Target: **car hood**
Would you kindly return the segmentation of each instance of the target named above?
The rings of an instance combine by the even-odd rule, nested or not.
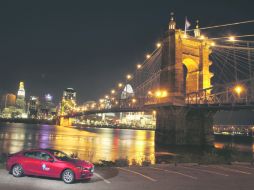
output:
[[[69,162],[73,163],[75,166],[90,167],[88,168],[93,167],[93,164],[87,161],[76,159],[71,159]]]

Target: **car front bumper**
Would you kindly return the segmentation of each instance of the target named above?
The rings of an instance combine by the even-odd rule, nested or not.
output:
[[[88,170],[83,170],[79,172],[76,178],[79,179],[89,179],[93,176],[94,168],[92,168]]]

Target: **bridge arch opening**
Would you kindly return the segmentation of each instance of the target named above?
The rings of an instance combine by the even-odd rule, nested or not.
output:
[[[198,74],[199,66],[197,62],[190,58],[187,58],[183,59],[183,77],[184,93],[187,94],[189,93],[198,91],[199,79]]]

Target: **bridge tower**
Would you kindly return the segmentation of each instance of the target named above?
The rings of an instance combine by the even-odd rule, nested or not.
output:
[[[73,122],[73,118],[67,117],[68,113],[69,114],[75,109],[76,105],[76,91],[72,88],[67,88],[63,93],[62,101],[61,101],[58,112],[57,124],[63,126],[71,126]]]
[[[169,95],[166,107],[165,105],[158,107],[157,114],[156,142],[160,144],[171,144],[180,145],[189,144],[198,145],[211,143],[212,139],[212,124],[213,112],[207,111],[196,110],[188,108],[185,105],[186,94],[199,91],[211,87],[211,79],[213,75],[209,69],[212,63],[209,59],[209,55],[211,52],[212,41],[205,37],[200,35],[200,31],[197,24],[197,26],[194,32],[195,36],[186,35],[183,31],[176,29],[176,23],[172,15],[169,23],[169,27],[162,44],[162,56],[160,82],[160,88],[167,90]],[[206,90],[207,95],[211,92]]]
[[[160,81],[160,87],[167,90],[173,102],[173,97],[178,98],[182,100],[182,105],[186,104],[185,103],[185,95],[191,92],[196,92],[203,89],[210,88],[211,86],[211,79],[213,75],[210,71],[209,68],[212,63],[209,59],[209,54],[210,56],[212,42],[208,39],[203,36],[200,36],[200,32],[198,33],[195,32],[196,36],[188,36],[182,31],[176,29],[176,23],[172,15],[169,25],[169,29],[167,32],[162,44],[162,57]],[[197,25],[197,29],[195,31],[199,30]]]

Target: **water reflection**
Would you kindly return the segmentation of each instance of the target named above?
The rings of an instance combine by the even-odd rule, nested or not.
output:
[[[59,126],[22,124],[0,124],[0,153],[13,153],[24,149],[35,148],[53,148],[62,150],[69,154],[73,153],[77,153],[80,158],[94,162],[101,160],[115,161],[117,159],[129,159],[130,164],[134,162],[140,164],[146,160],[150,161],[151,163],[155,163],[154,135],[153,131],[134,130],[122,129],[92,129],[92,128],[84,130]]]
[[[97,162],[101,160],[114,161],[118,159],[128,159],[130,164],[140,164],[144,161],[150,161],[151,163],[155,163],[155,148],[154,131],[119,129],[112,129],[100,128],[102,129],[87,128],[84,130],[68,127],[44,125],[18,124],[11,124],[0,124],[0,153],[13,153],[24,149],[37,148],[53,148],[61,150],[69,154],[77,153],[80,158],[93,162]],[[252,141],[248,143],[239,142],[232,139],[228,139],[214,142],[216,148],[220,149],[229,144],[241,151],[252,153],[254,149],[254,145]],[[165,152],[170,152],[170,150],[174,153],[174,149],[166,149]],[[157,149],[157,151],[161,151],[163,150]]]

